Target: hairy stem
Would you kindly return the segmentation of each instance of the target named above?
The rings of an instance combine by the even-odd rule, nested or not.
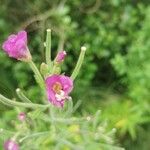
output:
[[[11,100],[7,98],[0,94],[0,102],[8,106],[12,106],[12,107],[16,106],[21,107],[35,109],[40,108],[41,109],[45,109],[51,106],[49,105],[36,104],[30,103],[24,103]]]
[[[51,30],[49,29],[47,29],[46,43],[46,51],[45,55],[46,59],[46,62],[51,69]]]
[[[42,87],[43,89],[44,85],[44,81],[43,78],[38,69],[32,60],[31,62],[30,60],[29,64],[35,75],[35,77],[37,81],[41,88]]]
[[[81,50],[79,58],[74,70],[71,76],[72,79],[74,80],[77,76],[79,72],[83,62],[86,50],[86,47],[81,47]]]
[[[44,131],[46,132],[39,132],[28,135],[20,139],[19,142],[23,142],[25,140],[29,138],[33,138],[38,137],[43,135],[47,135],[51,133],[48,131]]]
[[[15,90],[17,91],[16,92],[18,96],[23,102],[32,103],[23,93],[19,88]]]

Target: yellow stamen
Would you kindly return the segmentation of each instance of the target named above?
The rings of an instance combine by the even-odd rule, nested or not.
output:
[[[62,89],[62,85],[58,82],[56,82],[53,86],[53,88],[52,88],[55,93],[59,94]]]

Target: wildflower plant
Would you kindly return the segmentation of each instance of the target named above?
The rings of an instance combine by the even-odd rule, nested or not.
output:
[[[27,43],[27,31],[22,31],[17,34],[10,35],[4,43],[2,47],[5,52],[11,57],[16,59],[22,61],[30,66],[34,73],[35,79],[41,89],[43,96],[40,103],[41,104],[35,103],[27,97],[24,94],[20,88],[16,89],[16,93],[19,100],[6,98],[6,97],[0,94],[0,102],[10,107],[13,107],[17,115],[14,119],[13,117],[14,123],[10,126],[14,129],[8,131],[7,126],[0,129],[0,138],[3,142],[3,146],[4,150],[27,150],[25,149],[34,150],[51,150],[49,149],[58,150],[93,150],[91,149],[100,150],[116,150],[123,149],[112,145],[114,144],[113,136],[116,129],[109,131],[106,130],[106,124],[101,123],[100,116],[100,111],[98,110],[94,116],[89,116],[85,115],[82,117],[73,114],[77,109],[79,105],[80,101],[73,105],[73,101],[70,95],[73,89],[74,82],[80,70],[86,51],[86,47],[81,47],[81,52],[74,70],[70,76],[67,75],[61,72],[61,66],[67,56],[67,52],[63,50],[58,52],[54,60],[52,62],[51,55],[51,30],[48,28],[47,33],[45,47],[46,45],[45,56],[46,61],[41,63],[40,69],[37,68],[32,59]]]

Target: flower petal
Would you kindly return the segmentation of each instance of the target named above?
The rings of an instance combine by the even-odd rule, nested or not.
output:
[[[72,91],[73,87],[73,80],[69,77],[62,75],[61,74],[60,78],[63,88],[64,92],[68,94]]]
[[[19,60],[26,61],[32,60],[31,59],[31,55],[28,49],[27,44],[27,35],[26,31],[20,31],[17,35],[13,34],[9,36],[7,40],[3,43],[2,47],[4,50],[9,56]]]

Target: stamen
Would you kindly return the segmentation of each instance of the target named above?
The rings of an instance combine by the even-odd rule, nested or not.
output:
[[[62,100],[60,95],[56,94],[55,96],[57,100],[57,101],[61,101]]]
[[[53,87],[52,88],[55,93],[59,94],[62,89],[62,87],[61,83],[57,82],[53,85]]]
[[[65,92],[62,90],[61,89],[59,94],[56,93],[55,96],[57,101],[61,101],[67,98],[65,95]]]

